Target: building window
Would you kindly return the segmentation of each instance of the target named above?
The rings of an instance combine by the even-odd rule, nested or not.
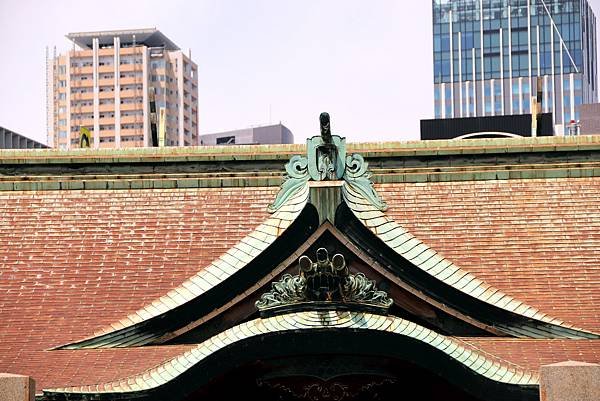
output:
[[[151,68],[155,69],[158,68],[164,68],[165,66],[165,60],[163,59],[159,60],[155,60],[150,63],[151,64]]]
[[[216,138],[216,144],[219,145],[231,144],[235,144],[235,136],[225,136],[227,137],[222,137]]]
[[[65,130],[61,130],[60,132],[59,130],[59,138],[66,138],[67,136],[67,132]]]
[[[531,97],[529,94],[525,94],[523,97],[523,113],[531,113]]]
[[[502,94],[501,81],[492,81],[494,86],[494,105],[495,113],[497,114],[501,114],[502,112],[502,105],[503,101]]]
[[[450,85],[447,85],[445,88],[444,102],[445,106],[445,117],[448,118],[454,117],[452,115],[452,104],[453,100],[452,93]]]

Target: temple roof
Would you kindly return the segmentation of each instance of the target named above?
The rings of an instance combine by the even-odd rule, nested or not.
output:
[[[107,331],[108,327],[159,299],[201,272],[272,216],[267,211],[281,185],[284,161],[305,149],[299,145],[204,149],[129,150],[111,154],[105,151],[65,152],[52,150],[0,152],[0,263],[0,319],[7,323],[0,327],[0,370],[34,376],[40,389],[112,382],[150,369],[193,348],[193,345],[157,346],[130,349],[48,350]],[[375,189],[388,205],[385,215],[466,272],[550,317],[590,332],[600,333],[600,315],[596,308],[600,300],[600,137],[516,140],[484,140],[350,145],[348,149],[361,152],[370,161]],[[533,339],[462,337],[462,341],[478,350],[533,372],[542,364],[571,359],[600,363],[597,340]]]

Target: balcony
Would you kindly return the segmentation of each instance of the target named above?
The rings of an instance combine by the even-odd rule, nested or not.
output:
[[[114,72],[114,65],[103,65],[98,67],[98,72],[101,73],[105,73]]]
[[[120,98],[123,99],[129,99],[137,97],[142,98],[143,92],[142,90],[138,90],[136,94],[136,91],[134,90],[123,90],[125,91],[120,91]]]
[[[79,93],[71,94],[71,100],[90,100],[94,98],[94,93],[91,91],[84,93]]]
[[[120,110],[123,111],[127,111],[142,110],[142,108],[143,108],[141,103],[126,103],[124,104],[120,104]]]
[[[140,84],[142,84],[143,81],[141,76],[139,77],[127,77],[121,78],[119,79],[120,85]]]
[[[85,75],[89,75],[93,74],[93,67],[91,66],[81,67],[77,66],[79,67],[71,67],[70,69],[70,73],[72,74]]]
[[[142,147],[146,147],[145,146],[143,141],[126,141],[128,142],[121,141],[121,147],[124,148]]]
[[[141,46],[137,46],[139,47],[133,47],[121,48],[120,51],[120,55],[124,56],[129,55],[137,54],[141,56],[141,52],[142,50]]]
[[[114,141],[112,142],[100,142],[99,144],[99,148],[103,149],[110,148],[114,148],[116,147],[116,143]]]
[[[71,80],[70,84],[72,88],[91,87],[93,86],[93,81],[92,79],[89,79],[85,80]]]
[[[114,48],[103,48],[98,50],[98,55],[101,56],[114,56]]]
[[[72,107],[71,108],[71,113],[93,113],[93,106],[74,106]]]
[[[99,121],[100,125],[114,125],[115,123],[115,118],[113,117],[103,117],[105,118],[100,118]]]
[[[72,126],[84,126],[93,127],[94,125],[94,120],[93,118],[79,119],[72,118],[71,123]]]
[[[135,116],[121,116],[121,120],[120,120],[122,124],[126,124],[141,123],[143,122],[143,117],[142,115],[139,115]]]
[[[114,102],[113,104],[109,104],[99,105],[99,111],[102,112],[111,112],[115,110],[115,107]]]
[[[115,92],[113,91],[107,91],[103,92],[99,92],[99,99],[109,99],[114,98],[115,94]]]
[[[115,130],[113,129],[109,130],[103,130],[99,131],[100,133],[100,138],[107,138],[114,137],[115,135]]]
[[[108,78],[110,79],[99,79],[98,84],[98,86],[114,86],[114,79],[112,78]]]
[[[119,71],[122,72],[126,72],[141,71],[143,70],[143,66],[140,64],[121,64],[119,67]]]
[[[138,128],[140,129],[121,129],[120,133],[121,137],[121,138],[129,136],[129,137],[134,136],[143,136],[143,128]]]

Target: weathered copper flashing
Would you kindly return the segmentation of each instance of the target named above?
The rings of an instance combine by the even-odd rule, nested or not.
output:
[[[74,149],[70,150],[48,149],[0,149],[0,164],[61,163],[65,161],[76,163],[103,163],[107,161],[118,162],[162,162],[186,159],[191,161],[212,160],[287,160],[295,154],[306,154],[305,145],[299,144],[278,145],[247,145],[184,147],[105,149]],[[403,141],[352,143],[347,144],[347,152],[357,152],[368,158],[382,153],[393,156],[424,155],[500,153],[515,153],[582,150],[600,150],[600,136],[587,135],[583,136],[555,137],[467,139],[463,140]]]
[[[159,189],[170,188],[261,186],[280,186],[283,180],[282,162],[296,155],[306,154],[306,145],[264,145],[254,146],[171,148],[147,148],[112,150],[0,150],[0,191],[59,190],[107,190],[153,188]],[[461,140],[346,144],[347,154],[360,153],[370,165],[373,182],[377,183],[554,178],[571,178],[600,176],[600,136],[581,136],[508,139],[479,139]]]
[[[129,398],[143,397],[146,393],[176,380],[188,371],[210,361],[222,351],[249,340],[269,335],[292,333],[300,334],[326,330],[338,333],[348,331],[357,334],[363,332],[386,333],[394,338],[406,338],[440,355],[444,355],[468,371],[480,380],[499,385],[514,387],[514,391],[536,389],[539,382],[537,374],[495,357],[491,356],[460,340],[442,335],[412,322],[392,316],[384,316],[362,312],[340,311],[306,311],[253,320],[231,328],[203,342],[193,349],[145,372],[110,383],[101,383],[83,386],[49,389],[44,389],[44,396],[53,399],[55,394],[65,396],[69,399],[82,399],[88,396],[107,397],[118,394],[123,397],[130,393]]]

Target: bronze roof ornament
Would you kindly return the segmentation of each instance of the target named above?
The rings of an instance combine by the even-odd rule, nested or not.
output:
[[[286,173],[284,181],[274,202],[268,206],[268,211],[272,213],[276,211],[300,188],[306,185],[308,181],[328,181],[343,180],[344,184],[361,193],[375,206],[380,210],[386,210],[387,206],[373,188],[373,184],[371,180],[371,174],[368,170],[368,164],[360,154],[356,153],[347,156],[346,139],[337,135],[332,135],[330,117],[328,113],[324,112],[319,117],[321,135],[312,137],[307,139],[307,156],[294,155],[285,166]]]
[[[393,303],[386,292],[378,290],[375,281],[368,279],[363,273],[351,274],[350,273],[343,254],[335,254],[330,259],[329,252],[324,248],[319,248],[316,252],[316,259],[314,263],[306,254],[298,259],[299,275],[284,274],[279,281],[272,283],[272,289],[261,296],[255,305],[262,314],[271,314],[276,311],[286,312],[296,309],[342,309],[375,311],[385,314]]]
[[[321,113],[319,118],[320,122],[320,130],[322,139],[325,144],[331,144],[332,142],[332,138],[330,122],[330,117],[328,113],[326,112],[322,112],[324,113]]]

